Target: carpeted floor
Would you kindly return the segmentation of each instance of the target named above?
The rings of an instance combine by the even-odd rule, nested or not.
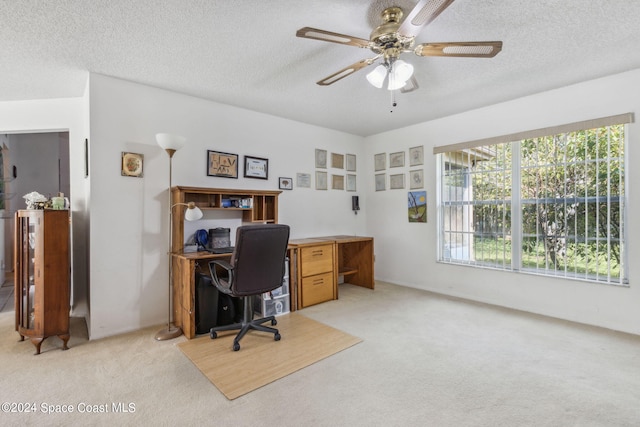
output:
[[[361,343],[229,402],[176,347],[185,337],[161,343],[152,339],[159,326],[114,337],[88,342],[80,319],[74,319],[69,351],[61,351],[56,337],[44,341],[42,354],[34,357],[32,343],[19,341],[13,326],[13,313],[0,313],[0,387],[2,402],[35,403],[36,413],[0,413],[1,426],[48,425],[114,425],[319,426],[640,426],[640,337],[449,298],[427,292],[378,282],[374,291],[341,284],[340,299],[300,310],[301,314],[363,339]],[[71,405],[73,413],[42,413],[52,405]]]

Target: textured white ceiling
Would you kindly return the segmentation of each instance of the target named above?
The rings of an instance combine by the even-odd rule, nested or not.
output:
[[[367,39],[371,30],[380,24],[379,14],[386,6],[401,6],[407,13],[417,1],[405,0],[71,0],[1,0],[0,5],[0,101],[82,96],[88,72],[95,72],[359,135],[369,135],[594,78],[640,67],[640,0],[457,0],[416,38],[416,42],[503,40],[503,50],[493,59],[421,57],[406,53],[402,58],[413,63],[420,88],[415,92],[397,95],[398,106],[391,111],[389,91],[368,85],[365,69],[328,87],[317,86],[315,82],[359,60],[374,56],[365,49],[294,37],[297,29],[309,26]]]

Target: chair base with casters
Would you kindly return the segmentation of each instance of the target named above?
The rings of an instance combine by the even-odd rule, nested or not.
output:
[[[252,329],[258,331],[272,333],[274,341],[280,341],[281,336],[277,329],[264,326],[263,323],[271,322],[271,326],[274,326],[278,324],[275,316],[270,316],[259,319],[253,319],[253,306],[252,302],[253,296],[242,297],[244,308],[243,307],[242,321],[238,323],[234,323],[227,325],[213,327],[209,333],[212,340],[218,337],[218,332],[240,330],[233,340],[233,351],[237,351],[240,350],[240,341],[248,331]]]

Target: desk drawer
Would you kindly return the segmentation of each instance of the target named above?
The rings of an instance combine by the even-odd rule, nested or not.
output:
[[[334,299],[333,298],[334,289],[333,276],[333,272],[325,273],[314,276],[308,277],[302,279],[302,307],[305,307]]]
[[[301,275],[304,277],[310,276],[321,273],[333,271],[333,244],[329,244],[323,245],[301,248]]]

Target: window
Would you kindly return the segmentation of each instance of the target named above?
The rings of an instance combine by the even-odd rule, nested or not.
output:
[[[609,125],[608,120],[606,125],[543,135],[527,136],[518,140],[493,143],[468,143],[435,149],[439,156],[439,261],[617,284],[627,284],[625,252],[625,175],[624,171],[625,121]]]

